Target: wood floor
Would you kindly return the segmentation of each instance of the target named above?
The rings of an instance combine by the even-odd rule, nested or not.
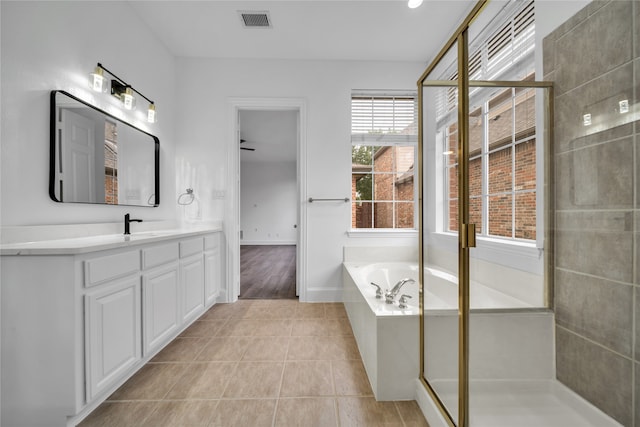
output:
[[[241,265],[240,294],[240,299],[291,299],[296,298],[296,245],[242,245],[241,250],[241,256],[240,261]]]

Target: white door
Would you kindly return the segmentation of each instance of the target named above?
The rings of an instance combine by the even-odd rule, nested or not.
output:
[[[67,109],[61,109],[61,119],[63,123],[60,148],[62,153],[59,178],[60,182],[58,187],[60,200],[67,202],[96,202],[95,181],[95,122]]]

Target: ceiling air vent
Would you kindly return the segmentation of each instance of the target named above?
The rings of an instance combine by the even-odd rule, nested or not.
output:
[[[240,16],[244,27],[247,28],[270,28],[272,27],[268,11],[238,11]]]

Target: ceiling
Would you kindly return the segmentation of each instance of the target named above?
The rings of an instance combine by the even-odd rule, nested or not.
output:
[[[295,162],[297,153],[298,121],[298,111],[292,111],[240,110],[239,114],[240,128],[240,138],[245,141],[240,146],[244,148],[252,148],[256,151],[240,150],[242,162]]]
[[[418,9],[408,9],[406,0],[280,0],[229,1],[217,0],[127,0],[134,11],[174,57],[327,60],[417,61],[428,65],[474,5],[477,0],[426,0]],[[247,141],[241,146],[255,148],[254,152],[241,150],[241,161],[267,161],[272,162],[295,161],[297,119],[294,112],[258,112],[242,111],[241,138]],[[239,12],[269,12],[272,28],[244,28]],[[292,130],[283,134],[283,129]]]
[[[280,1],[260,0],[254,1],[188,0],[128,0],[134,11],[175,57],[282,59],[416,61],[427,63],[434,57],[475,3],[475,0],[426,0],[418,9],[409,9],[405,0],[288,0]],[[273,28],[244,28],[238,11],[269,11]]]

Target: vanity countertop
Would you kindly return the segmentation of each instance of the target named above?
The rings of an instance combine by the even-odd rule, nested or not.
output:
[[[133,246],[180,238],[195,236],[222,230],[222,226],[205,226],[201,227],[168,229],[133,233],[129,235],[119,234],[99,235],[73,238],[2,244],[0,248],[0,255],[6,256],[27,255],[73,255]]]

